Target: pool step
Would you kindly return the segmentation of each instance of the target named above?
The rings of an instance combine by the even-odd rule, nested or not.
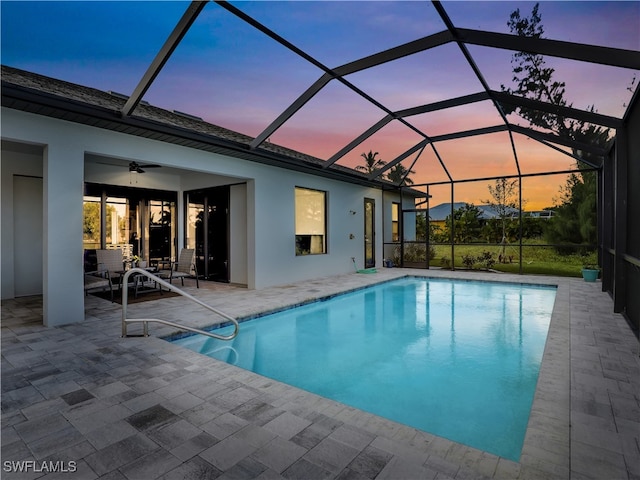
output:
[[[255,358],[256,339],[255,330],[249,329],[243,331],[231,342],[237,358],[235,364],[233,361],[232,353],[230,352],[227,362],[235,365],[241,368],[252,371],[254,366]],[[242,352],[241,354],[236,352]]]
[[[204,341],[200,347],[196,350],[200,353],[225,362],[248,370],[252,370],[254,365],[255,357],[256,338],[254,329],[244,329],[240,334],[231,341],[223,341],[210,338]],[[191,348],[189,343],[197,344],[202,341],[202,337],[194,336],[193,341],[185,344],[186,348]]]

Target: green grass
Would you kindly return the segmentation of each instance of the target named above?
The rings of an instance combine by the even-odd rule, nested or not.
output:
[[[585,263],[585,258],[581,255],[576,254],[568,255],[559,255],[553,247],[545,247],[537,245],[530,240],[528,245],[523,244],[522,254],[523,258],[522,267],[522,273],[575,277],[581,277],[581,266],[586,263],[597,263],[591,260]],[[492,269],[503,272],[514,273],[519,273],[519,245],[507,245],[505,252],[506,257],[512,256],[512,263],[497,263],[498,256],[502,251],[502,246],[487,246],[461,245],[455,247],[455,268],[466,268],[462,261],[462,255],[472,255],[476,257],[486,251],[492,253],[496,262]],[[441,259],[445,257],[451,259],[451,247],[444,245],[434,246],[436,257],[431,263],[432,266],[442,266]],[[473,268],[478,269],[484,268],[477,263]]]

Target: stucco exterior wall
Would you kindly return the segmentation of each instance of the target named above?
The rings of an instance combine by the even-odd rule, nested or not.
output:
[[[49,312],[48,324],[55,325],[77,321],[83,309],[82,268],[82,207],[83,185],[85,181],[129,185],[131,181],[127,168],[118,170],[88,161],[93,156],[157,164],[178,169],[164,173],[161,169],[138,176],[138,186],[178,191],[179,248],[183,239],[183,223],[182,192],[198,184],[199,188],[222,184],[228,179],[228,184],[245,184],[232,190],[232,204],[236,210],[232,217],[231,244],[238,246],[232,257],[232,281],[257,289],[353,271],[352,256],[362,266],[364,255],[364,198],[373,198],[376,203],[376,264],[382,267],[382,192],[378,190],[220,155],[3,108],[2,113],[2,136],[13,141],[44,145],[42,168],[44,179],[44,293],[45,311]],[[295,256],[295,239],[294,190],[296,186],[327,191],[327,254]],[[5,265],[10,265],[12,254],[2,244],[3,296],[5,292]],[[12,228],[5,220],[5,207],[3,194],[3,241],[6,227]]]
[[[42,178],[43,172],[42,147],[30,145],[18,152],[12,149],[3,148],[0,158],[0,178],[1,182],[0,189],[1,199],[0,203],[1,207],[0,217],[2,226],[0,243],[2,264],[0,269],[1,279],[1,299],[13,298],[15,294],[14,287],[14,233],[13,229],[14,221],[14,176],[18,175],[30,177]]]

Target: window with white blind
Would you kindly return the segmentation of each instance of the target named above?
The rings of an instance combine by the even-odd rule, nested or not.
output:
[[[326,192],[304,188],[295,187],[295,226],[296,248],[296,255],[326,254]]]

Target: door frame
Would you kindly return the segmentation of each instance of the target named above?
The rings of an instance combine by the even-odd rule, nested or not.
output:
[[[376,263],[375,240],[375,199],[365,197],[363,205],[364,219],[363,231],[364,251],[363,258],[364,256],[364,268],[370,268],[375,267]],[[368,249],[370,246],[370,255],[368,255]]]

